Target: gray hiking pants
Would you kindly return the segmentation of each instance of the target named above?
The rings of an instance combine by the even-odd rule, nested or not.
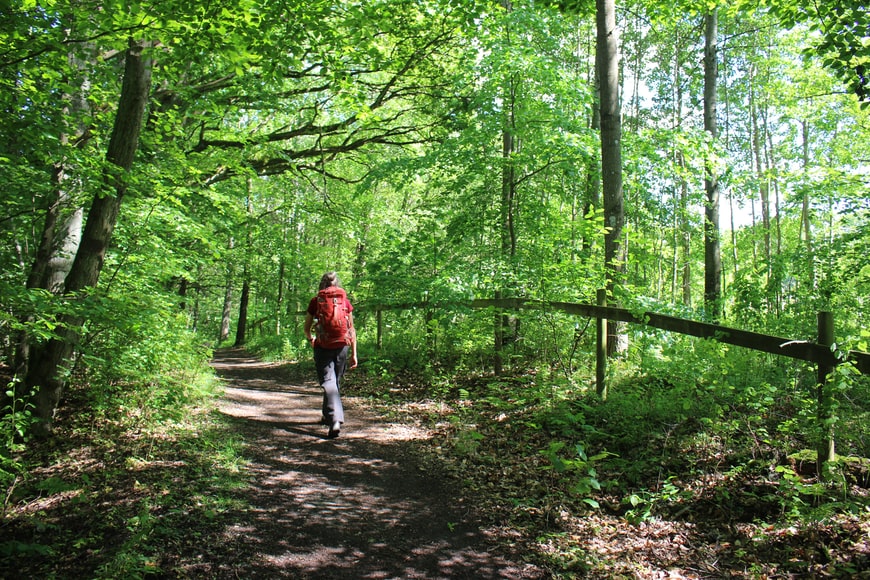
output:
[[[340,381],[346,369],[348,349],[347,345],[337,349],[330,349],[314,347],[314,359],[319,383],[324,390],[322,408],[323,416],[330,425],[335,422],[344,423],[344,414],[340,394]]]

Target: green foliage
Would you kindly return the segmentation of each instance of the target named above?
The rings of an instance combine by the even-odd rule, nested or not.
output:
[[[33,393],[24,396],[16,391],[16,384],[13,382],[6,386],[5,397],[0,397],[0,401],[6,401],[5,405],[0,409],[0,489],[12,489],[19,476],[26,472],[26,466],[20,459],[21,452],[25,450],[30,430],[35,421],[32,413],[33,405],[28,402]],[[6,508],[6,500],[4,500],[3,512]],[[3,496],[8,499],[8,493]]]
[[[691,499],[691,493],[680,489],[671,476],[662,485],[658,491],[640,491],[631,493],[622,499],[623,504],[628,506],[624,516],[629,523],[636,525],[654,519],[657,506],[678,503],[683,500]]]
[[[529,431],[523,452],[546,465],[558,488],[590,502],[612,488],[626,495],[630,519],[643,522],[682,497],[680,483],[665,474],[663,485],[644,485],[666,471],[710,474],[760,461],[779,468],[781,456],[816,444],[832,425],[842,452],[867,457],[868,381],[841,365],[831,378],[830,424],[817,423],[814,368],[708,341],[632,328],[628,353],[610,364],[611,398],[602,404],[589,393],[595,341],[588,321],[542,310],[498,312],[463,308],[469,299],[502,296],[590,303],[604,283],[598,134],[595,125],[592,2],[514,2],[508,11],[487,3],[390,0],[376,3],[292,5],[279,3],[106,5],[82,18],[81,6],[63,2],[9,6],[0,25],[0,160],[5,182],[0,198],[0,332],[6,362],[23,336],[36,345],[61,336],[63,320],[82,321],[68,392],[94,426],[171,424],[207,389],[197,378],[224,321],[225,296],[235,328],[241,286],[249,288],[247,346],[274,359],[308,360],[300,315],[324,270],[338,269],[357,306],[362,379],[380,381],[382,397],[401,398],[403,380],[420,399],[435,397],[452,409],[453,450],[469,463],[499,462],[489,447],[510,418]],[[718,157],[723,195],[737,214],[733,237],[722,231],[728,324],[812,341],[817,310],[836,312],[838,343],[867,351],[868,241],[867,139],[867,111],[836,89],[841,83],[864,99],[867,13],[857,2],[730,4],[692,1],[635,7],[620,15],[624,75],[625,283],[614,296],[632,307],[701,318],[703,178],[712,154]],[[116,52],[142,33],[160,48],[148,123],[98,287],[71,297],[26,287],[48,210],[61,202],[61,218],[101,195],[107,145],[121,82]],[[702,13],[721,10],[721,113],[728,132],[712,143],[700,124],[704,88],[696,58]],[[116,518],[128,541],[100,575],[153,575],[157,505],[143,505]],[[0,425],[6,445],[0,454],[0,477],[14,483],[31,410],[15,392]],[[807,513],[801,503],[813,492],[795,471],[741,470],[779,481],[786,513]],[[383,348],[376,352],[376,305],[424,304],[413,309],[384,311]],[[497,353],[505,362],[506,377],[487,380]],[[505,339],[499,354],[492,343],[497,317]],[[25,553],[40,546],[9,543],[4,549]],[[521,145],[505,156],[504,136]],[[614,455],[585,455],[588,449],[609,449]],[[724,485],[717,491],[727,500],[736,492]],[[762,209],[762,190],[776,197]]]
[[[13,519],[8,516],[3,525],[15,527],[16,539],[0,542],[0,568],[9,569],[13,566],[27,576],[47,577],[61,570],[78,577],[107,578],[145,578],[161,572],[166,547],[190,546],[191,552],[201,549],[204,528],[221,523],[228,513],[241,508],[237,499],[238,488],[247,484],[242,468],[246,462],[243,441],[226,417],[213,412],[212,396],[217,385],[209,373],[188,376],[187,380],[200,386],[198,391],[191,390],[187,399],[173,402],[172,423],[165,420],[169,413],[150,412],[133,418],[120,399],[118,412],[94,418],[81,398],[71,398],[73,416],[58,427],[59,441],[47,476],[35,470],[24,473],[8,497],[18,505],[51,498],[40,510],[18,511]],[[29,464],[47,449],[27,448],[21,454]],[[85,560],[79,557],[83,551],[91,556]]]
[[[819,5],[808,2],[772,3],[771,7],[783,21],[786,26],[794,26],[798,23],[804,23],[814,35],[815,40],[814,45],[806,49],[806,53],[821,58],[825,66],[833,70],[844,84],[862,101],[865,108],[870,102],[870,81],[867,76],[870,71],[870,23],[865,4],[856,0],[838,2],[834,5]]]
[[[89,401],[89,408],[95,418],[112,417],[120,411],[132,419],[145,422],[178,419],[186,403],[201,396],[202,385],[195,379],[203,371],[212,351],[187,329],[188,320],[185,314],[177,310],[173,302],[159,295],[148,296],[141,294],[134,299],[93,295],[82,300],[77,306],[78,312],[87,313],[89,335],[82,345],[80,367],[76,376],[87,389],[75,389]]]
[[[572,449],[566,449],[567,445],[564,441],[552,441],[547,449],[540,452],[550,463],[550,468],[562,477],[568,478],[570,482],[568,486],[571,492],[582,498],[584,502],[593,508],[598,508],[599,504],[591,495],[596,491],[601,490],[601,486],[596,469],[597,464],[612,454],[607,451],[588,457],[583,444],[575,444]]]

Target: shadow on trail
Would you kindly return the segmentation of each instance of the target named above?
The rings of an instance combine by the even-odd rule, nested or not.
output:
[[[405,427],[386,424],[346,401],[347,421],[338,440],[325,439],[326,428],[319,425],[321,392],[315,383],[286,385],[286,370],[279,365],[258,361],[240,350],[216,352],[214,368],[227,382],[221,410],[231,431],[245,440],[250,485],[239,491],[239,507],[224,514],[221,543],[212,538],[210,551],[221,553],[203,557],[201,565],[191,561],[185,570],[192,576],[255,578],[409,579],[502,578],[543,578],[547,575],[530,565],[512,562],[492,552],[470,509],[441,481],[422,471],[415,458],[416,435]],[[204,560],[224,562],[219,570]]]

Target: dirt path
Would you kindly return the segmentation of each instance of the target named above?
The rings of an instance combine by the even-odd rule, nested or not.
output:
[[[227,577],[254,578],[454,579],[459,578],[546,578],[546,573],[528,564],[510,561],[494,552],[468,506],[443,483],[420,469],[414,458],[414,445],[426,435],[410,427],[387,423],[345,398],[347,419],[339,439],[326,439],[326,429],[319,425],[321,392],[315,382],[291,381],[285,366],[261,362],[236,349],[217,352],[212,366],[227,383],[220,411],[234,418],[249,447],[246,452],[253,481],[244,494],[249,504],[249,520],[232,526],[227,537]]]

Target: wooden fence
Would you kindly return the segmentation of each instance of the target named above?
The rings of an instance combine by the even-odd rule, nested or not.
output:
[[[475,309],[490,308],[505,310],[517,310],[526,309],[558,311],[573,315],[595,318],[597,322],[596,379],[598,393],[606,398],[606,321],[611,320],[649,326],[663,330],[717,341],[750,349],[809,362],[817,365],[817,390],[818,420],[826,431],[826,438],[819,446],[817,463],[820,469],[825,462],[834,459],[834,441],[830,418],[832,411],[832,396],[828,387],[828,377],[837,364],[853,364],[861,374],[870,374],[870,353],[855,351],[841,353],[834,348],[834,321],[831,312],[818,312],[816,342],[803,339],[790,339],[669,316],[652,312],[637,312],[606,305],[603,291],[598,292],[598,304],[593,305],[517,298],[479,299],[463,302],[435,303],[431,302],[362,306],[361,310],[374,310],[377,318],[377,345],[382,345],[384,311],[396,310],[462,307]]]
[[[637,313],[626,309],[608,306],[511,298],[499,299],[476,299],[464,302],[427,302],[384,305],[362,305],[358,308],[363,311],[375,311],[378,318],[377,338],[380,345],[383,333],[382,312],[396,310],[427,309],[462,307],[474,309],[491,308],[510,310],[532,309],[560,311],[569,314],[605,320],[612,320],[649,326],[667,331],[713,340],[746,348],[806,361],[831,368],[845,362],[852,362],[862,374],[870,374],[870,353],[850,351],[838,357],[826,339],[815,342],[802,339],[792,339],[774,336],[650,312]],[[827,313],[820,313],[821,326],[832,328],[832,317]]]

